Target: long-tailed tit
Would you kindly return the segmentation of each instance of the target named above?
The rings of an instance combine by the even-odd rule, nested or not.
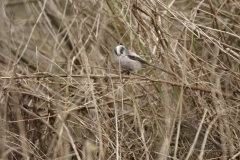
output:
[[[122,45],[119,45],[114,48],[114,57],[115,61],[119,63],[122,69],[123,69],[128,72],[135,72],[139,69],[144,65],[150,66],[154,68],[159,69],[167,73],[172,74],[167,71],[163,69],[150,64],[144,60],[134,52],[129,49],[126,47]]]

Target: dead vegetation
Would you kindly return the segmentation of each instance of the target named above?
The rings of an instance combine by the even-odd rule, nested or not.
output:
[[[103,159],[142,159],[146,160],[159,159],[240,159],[240,154],[240,65],[240,32],[239,23],[240,3],[236,1],[218,0],[196,1],[192,0],[174,1],[146,0],[132,1],[123,0],[109,1],[87,0],[71,1],[33,0],[29,1],[17,0],[6,0],[1,2],[0,43],[1,124],[0,149],[1,159]],[[121,74],[118,65],[112,60],[113,48],[120,43],[131,48],[151,63],[174,73],[170,75],[150,68],[144,68],[136,74],[127,75]]]

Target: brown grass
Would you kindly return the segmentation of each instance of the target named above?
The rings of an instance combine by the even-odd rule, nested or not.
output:
[[[178,1],[143,0],[133,1],[121,0],[115,1],[81,0],[77,1],[37,0],[26,1],[20,0],[6,0],[1,2],[0,41],[0,72],[1,102],[0,159],[81,159],[85,160],[102,159],[134,159],[138,160],[167,159],[240,159],[240,47],[240,32],[239,23],[240,3],[236,1],[211,0],[201,1],[186,0]],[[129,47],[151,63],[174,73],[172,75],[148,68],[141,69],[138,73],[129,75],[121,74],[118,66],[112,58],[113,48],[120,43]]]

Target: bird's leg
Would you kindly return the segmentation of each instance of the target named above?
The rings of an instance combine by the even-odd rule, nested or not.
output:
[[[123,70],[122,69],[121,74],[122,74],[127,71]]]
[[[127,73],[125,74],[130,75],[130,71],[128,70],[122,70],[121,73],[122,74]]]

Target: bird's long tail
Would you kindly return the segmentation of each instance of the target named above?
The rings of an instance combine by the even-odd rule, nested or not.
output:
[[[158,67],[157,67],[153,65],[148,64],[148,65],[154,67],[152,68],[158,69],[165,72],[166,73],[173,75],[175,74],[171,73],[168,71],[162,68]]]

